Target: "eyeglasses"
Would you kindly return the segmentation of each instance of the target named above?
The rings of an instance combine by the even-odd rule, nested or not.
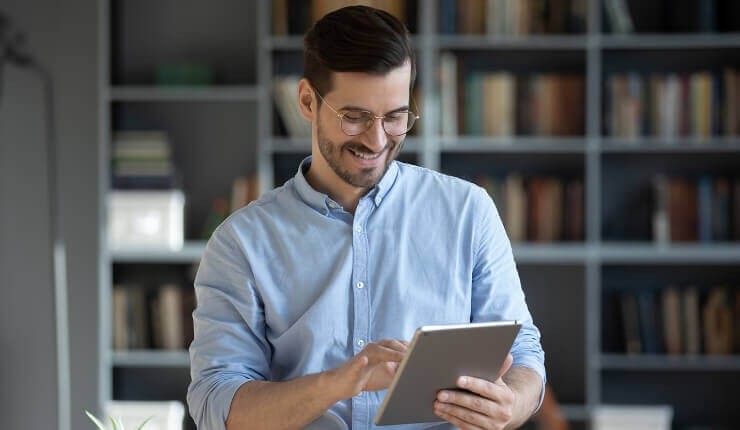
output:
[[[330,105],[326,101],[319,92],[314,89],[319,98],[336,114],[340,121],[340,127],[345,134],[349,136],[357,136],[369,130],[373,125],[376,119],[381,119],[384,131],[391,136],[400,136],[409,132],[412,128],[415,122],[420,116],[409,110],[398,111],[382,116],[377,116],[372,112],[361,110],[352,110],[340,113]]]

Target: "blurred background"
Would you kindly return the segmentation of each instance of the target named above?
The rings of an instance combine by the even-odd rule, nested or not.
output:
[[[192,338],[193,280],[206,240],[225,216],[293,176],[300,160],[310,152],[310,130],[295,106],[296,85],[302,73],[302,34],[324,13],[348,4],[366,4],[390,11],[407,23],[416,49],[418,76],[413,96],[422,117],[408,137],[399,159],[477,182],[491,193],[509,233],[529,306],[542,333],[549,381],[547,402],[528,428],[609,428],[607,422],[647,423],[645,428],[710,429],[739,428],[740,412],[732,400],[740,391],[740,25],[740,2],[733,0],[274,0],[205,2],[193,0],[1,0],[0,5],[0,275],[0,413],[7,428],[93,428],[83,410],[102,415],[131,405],[107,401],[146,401],[188,430],[196,427],[177,402],[183,403],[190,378],[187,346]],[[55,275],[52,247],[57,236],[66,247],[66,274]]]

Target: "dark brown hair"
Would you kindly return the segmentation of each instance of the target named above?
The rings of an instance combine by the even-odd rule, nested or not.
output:
[[[410,86],[413,87],[416,74],[416,62],[408,31],[404,24],[394,16],[385,11],[365,6],[349,6],[329,13],[315,23],[304,37],[304,77],[323,95],[329,92],[332,86],[332,72],[363,72],[382,76],[410,60],[411,74]]]

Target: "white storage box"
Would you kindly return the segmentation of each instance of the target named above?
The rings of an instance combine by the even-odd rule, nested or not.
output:
[[[671,406],[658,405],[654,406],[613,406],[601,406],[594,409],[592,430],[670,430],[673,416],[673,410]]]
[[[172,250],[181,250],[184,243],[184,207],[185,199],[182,190],[138,190],[134,191],[124,190],[114,190],[109,195],[108,209],[109,213],[109,245],[111,249],[150,248],[164,248]]]
[[[182,430],[185,413],[184,405],[178,401],[108,401],[106,405],[106,412],[108,416],[116,420],[120,420],[126,430],[131,430],[136,429],[146,420],[152,416],[151,420],[144,426],[144,430]],[[106,419],[106,425],[111,423]]]

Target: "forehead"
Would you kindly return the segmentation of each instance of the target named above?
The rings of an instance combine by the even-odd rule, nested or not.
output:
[[[366,108],[373,111],[382,111],[395,109],[409,104],[409,91],[411,71],[410,65],[408,62],[403,65],[390,71],[384,75],[379,75],[357,72],[333,72],[332,77],[332,89],[327,95],[340,107],[347,105],[351,105]]]

